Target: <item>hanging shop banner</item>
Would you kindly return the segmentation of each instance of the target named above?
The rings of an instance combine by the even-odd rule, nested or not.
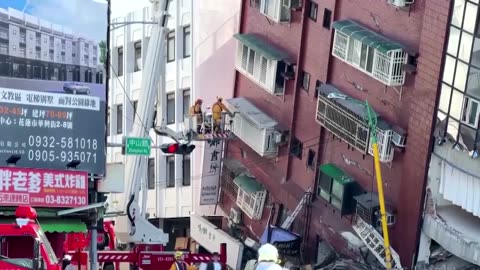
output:
[[[88,173],[77,171],[61,171],[11,167],[0,167],[0,205],[5,206],[10,206],[29,205],[35,207],[48,207],[71,208],[79,207],[88,205]]]
[[[0,164],[4,164],[7,159],[13,155],[21,156],[16,165],[22,167],[63,170],[71,160],[81,161],[76,169],[101,175],[105,174],[106,153],[105,135],[106,129],[106,88],[104,82],[104,68],[107,28],[107,2],[99,0],[28,0],[8,1],[0,1],[0,130]]]
[[[217,202],[218,193],[219,189],[219,183],[221,162],[223,150],[223,141],[217,140],[212,140],[204,143],[204,151],[203,166],[201,186],[200,195],[200,205],[215,205]]]

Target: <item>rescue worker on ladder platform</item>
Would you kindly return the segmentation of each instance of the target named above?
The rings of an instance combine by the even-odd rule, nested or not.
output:
[[[223,99],[222,97],[217,97],[217,101],[213,104],[212,108],[213,128],[214,132],[218,133],[221,132],[222,114],[223,111],[229,113],[231,117],[232,115],[225,105],[222,103]]]
[[[184,256],[183,252],[179,251],[176,251],[174,255],[175,259],[169,270],[195,270],[198,269],[194,266],[191,266],[187,264],[184,260]]]
[[[195,104],[190,107],[190,111],[189,113],[191,117],[195,117],[196,118],[197,132],[198,133],[199,133],[200,135],[203,122],[203,114],[201,106],[202,106],[203,100],[199,99],[197,99],[195,103]]]

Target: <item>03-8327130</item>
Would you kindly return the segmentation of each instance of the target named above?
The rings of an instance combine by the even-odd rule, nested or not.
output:
[[[82,205],[86,204],[86,199],[85,197],[77,196],[73,196],[53,195],[48,195],[46,196],[45,197],[45,202],[51,204],[55,204],[62,205],[66,204],[71,205]]]

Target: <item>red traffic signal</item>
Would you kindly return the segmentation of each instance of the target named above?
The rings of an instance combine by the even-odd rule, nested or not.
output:
[[[170,154],[176,154],[185,155],[189,154],[195,149],[195,145],[185,144],[171,143],[169,144],[164,144],[160,147],[163,153]]]

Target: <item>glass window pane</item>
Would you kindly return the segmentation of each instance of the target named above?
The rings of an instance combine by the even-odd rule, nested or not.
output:
[[[451,118],[449,118],[448,123],[447,129],[447,133],[454,139],[456,139],[459,131],[459,122]]]
[[[452,16],[452,24],[460,28],[462,27],[463,17],[465,4],[465,0],[455,0],[454,6],[454,10]]]
[[[446,114],[440,111],[438,111],[437,116],[437,118],[441,121],[446,120],[444,119],[448,116]]]
[[[469,75],[466,92],[470,95],[476,97],[474,98],[480,99],[480,69],[474,68],[476,67],[471,66],[469,71]]]
[[[463,92],[465,89],[466,81],[467,79],[468,65],[460,61],[457,61],[457,65],[456,70],[454,82],[454,87]]]
[[[475,29],[475,24],[477,16],[477,5],[469,3],[467,3],[466,7],[464,23],[463,29],[470,32],[471,33],[473,33]]]
[[[478,67],[480,67],[480,34],[477,34],[474,40],[473,49],[471,60],[471,64],[474,65]],[[480,26],[479,29],[480,31]]]
[[[452,57],[447,55],[446,57],[445,64],[444,68],[443,81],[451,85],[453,85],[453,80],[455,64],[455,59]]]
[[[452,93],[451,87],[445,84],[442,84],[441,94],[440,98],[439,107],[440,110],[446,113],[448,113],[449,103],[450,103],[451,91]]]
[[[460,45],[459,56],[460,59],[466,62],[469,62],[472,49],[473,37],[474,36],[470,34],[463,31],[462,34]]]
[[[459,42],[460,36],[460,30],[454,27],[450,27],[449,39],[448,44],[447,52],[452,55],[457,56]]]
[[[454,118],[458,120],[460,120],[461,112],[462,112],[463,98],[463,94],[455,90],[454,90],[452,94],[452,98],[449,115]]]

